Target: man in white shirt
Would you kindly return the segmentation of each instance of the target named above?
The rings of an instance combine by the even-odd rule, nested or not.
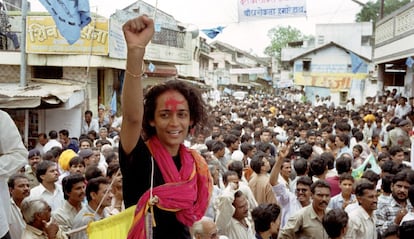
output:
[[[404,119],[404,118],[412,109],[411,105],[407,104],[406,105],[407,100],[408,99],[404,97],[400,97],[398,101],[399,101],[399,103],[396,107],[395,109],[394,116],[400,118],[400,119]]]
[[[10,204],[6,202],[10,202],[10,196],[7,184],[7,179],[13,174],[23,167],[27,162],[28,153],[22,142],[21,136],[12,118],[5,112],[0,110],[0,128],[2,131],[0,135],[0,202],[2,202],[0,205],[0,238],[10,238],[9,231],[9,224],[8,220],[10,211]]]
[[[88,134],[89,131],[94,130],[97,134],[99,131],[99,124],[98,120],[93,118],[93,114],[92,111],[88,110],[86,110],[84,114],[84,119],[82,123],[82,127],[81,134]]]
[[[355,192],[359,205],[357,208],[349,213],[348,229],[345,238],[348,239],[356,239],[360,238],[371,239],[377,239],[376,222],[376,218],[374,212],[377,208],[377,194],[375,185],[367,180],[361,179],[362,181],[358,182],[355,188]]]
[[[49,205],[53,211],[62,206],[64,201],[63,194],[61,187],[57,182],[59,177],[59,173],[57,165],[51,161],[45,160],[37,165],[36,174],[37,178],[40,183],[39,185],[31,189],[30,198],[41,198],[45,200]]]
[[[281,153],[272,169],[269,179],[269,182],[272,186],[273,191],[278,202],[282,209],[281,218],[281,228],[283,228],[291,216],[302,208],[306,206],[310,205],[311,200],[311,187],[312,181],[308,176],[301,177],[297,180],[296,191],[296,195],[288,190],[284,184],[280,183],[278,179],[284,160],[289,150],[285,150],[281,152]]]
[[[245,195],[239,190],[237,190],[237,185],[233,183],[229,183],[229,185],[224,189],[222,193],[217,199],[217,212],[216,223],[219,230],[219,233],[226,236],[230,239],[254,239],[255,237],[253,230],[253,228],[248,219],[248,213],[249,211],[248,202]]]
[[[62,148],[62,144],[59,142],[58,137],[58,132],[55,130],[51,130],[48,135],[49,135],[49,141],[44,145],[43,149],[44,153],[45,153],[54,147],[57,147]]]
[[[122,116],[116,117],[118,116],[115,115],[111,116],[111,118],[112,120],[110,132],[109,136],[112,138],[113,138],[120,133],[121,129],[122,121],[123,117]]]
[[[65,200],[62,206],[60,207],[52,213],[52,217],[64,232],[67,232],[72,229],[73,221],[75,217],[79,212],[82,208],[82,203],[85,198],[85,179],[83,175],[75,173],[65,177],[62,181],[62,185],[64,193]]]
[[[13,174],[8,181],[8,185],[11,197],[10,201],[11,205],[11,215],[9,223],[9,227],[11,239],[21,239],[24,230],[26,226],[23,216],[20,209],[21,204],[24,198],[28,197],[30,194],[30,190],[28,178],[22,174]]]
[[[38,136],[38,142],[35,147],[36,150],[37,148],[40,152],[42,156],[45,152],[43,150],[44,147],[48,141],[48,138],[46,134],[44,133],[39,133]]]
[[[357,111],[358,107],[355,102],[355,100],[353,97],[346,105],[346,110],[349,111]]]
[[[115,145],[114,144],[114,140],[113,139],[108,137],[108,129],[106,127],[103,127],[99,128],[99,138],[95,140],[94,144],[97,148],[97,142],[100,140],[106,140],[110,142],[111,146]]]
[[[319,95],[317,95],[316,94],[315,99],[313,103],[313,107],[317,107],[322,105],[323,103],[321,100]]]

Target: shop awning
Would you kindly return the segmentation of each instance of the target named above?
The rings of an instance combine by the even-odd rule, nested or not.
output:
[[[265,87],[262,84],[250,81],[251,82],[242,82],[232,83],[232,85],[240,86],[249,87]]]
[[[83,91],[85,87],[81,84],[65,82],[59,80],[55,80],[48,83],[31,82],[25,87],[20,87],[18,83],[0,83],[0,108],[35,108],[44,105],[47,107],[59,107],[70,100],[74,95],[77,103],[84,100]]]
[[[194,80],[185,79],[181,78],[177,78],[177,80],[184,81],[184,82],[192,84],[201,88],[208,88],[211,87],[202,82]]]

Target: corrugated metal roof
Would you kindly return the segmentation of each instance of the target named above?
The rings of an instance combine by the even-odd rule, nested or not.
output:
[[[84,89],[84,87],[82,84],[70,83],[65,83],[61,84],[54,82],[55,83],[35,82],[31,82],[25,87],[20,87],[18,83],[0,83],[0,108],[34,108],[39,106],[43,102],[48,104],[55,105],[66,102],[71,97],[74,92],[80,91]]]

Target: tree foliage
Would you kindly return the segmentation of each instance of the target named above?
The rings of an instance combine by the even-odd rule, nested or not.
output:
[[[269,30],[267,35],[271,40],[271,41],[270,45],[265,48],[264,54],[274,57],[279,60],[281,59],[281,52],[282,48],[285,48],[289,42],[304,40],[305,37],[300,30],[290,26],[285,27],[281,26],[277,27]]]
[[[375,23],[378,19],[380,14],[380,10],[381,0],[376,0],[378,1],[370,1],[366,3],[359,13],[357,13],[356,17],[356,21],[359,22],[373,22]],[[384,2],[384,8],[383,12],[384,16],[388,15],[403,6],[410,2],[410,0],[383,0]]]

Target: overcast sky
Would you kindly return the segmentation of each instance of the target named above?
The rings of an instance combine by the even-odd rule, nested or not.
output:
[[[347,23],[354,22],[355,16],[362,7],[350,0],[307,0],[307,17],[285,18],[266,20],[260,20],[248,22],[238,22],[237,9],[237,0],[157,0],[143,0],[146,2],[171,15],[179,21],[193,24],[200,29],[221,26],[225,27],[223,33],[218,35],[214,40],[222,41],[231,44],[240,49],[262,56],[264,50],[270,43],[270,38],[266,35],[270,29],[279,26],[285,26],[290,25],[297,28],[307,35],[314,34],[315,24],[322,23]],[[122,9],[136,1],[131,0],[90,0],[91,11],[96,12],[101,15],[108,17],[118,9]],[[32,10],[41,10],[46,11],[38,0],[29,0],[32,6]],[[360,0],[360,2],[366,3],[369,0]]]

